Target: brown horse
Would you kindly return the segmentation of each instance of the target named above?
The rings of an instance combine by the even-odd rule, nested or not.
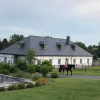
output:
[[[71,72],[71,76],[72,74],[72,66],[75,71],[75,65],[69,64],[68,67],[65,67],[65,65],[60,65],[59,71],[61,75],[61,71],[64,75],[64,70],[67,70],[67,74],[68,76],[68,71],[70,71]]]

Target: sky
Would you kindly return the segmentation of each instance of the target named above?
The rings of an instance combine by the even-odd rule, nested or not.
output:
[[[62,38],[66,39],[67,35],[71,37],[71,41],[76,42],[76,41],[85,43],[86,46],[93,45],[98,45],[98,42],[100,42],[100,0],[0,0],[0,39],[2,40],[6,37],[9,41],[9,37],[14,34],[24,35],[26,37],[30,35],[41,36],[51,36],[57,38]]]

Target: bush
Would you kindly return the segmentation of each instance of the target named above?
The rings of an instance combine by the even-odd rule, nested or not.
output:
[[[21,70],[23,71],[27,71],[27,64],[26,60],[22,61],[24,60],[19,59],[16,61],[16,66]]]
[[[3,69],[2,72],[3,74],[8,75],[10,74],[8,73],[10,73],[8,69]]]
[[[7,90],[3,87],[0,87],[0,92],[5,92]]]
[[[40,78],[38,79],[34,82],[39,82],[42,83],[50,81],[44,78]]]
[[[37,87],[41,86],[42,85],[41,82],[36,82],[35,85]]]
[[[34,88],[36,86],[32,83],[28,83],[27,86],[27,88]]]
[[[40,70],[41,70],[42,75],[43,73],[43,77],[46,77],[48,72],[49,72],[49,70],[47,66],[48,65],[43,65],[45,66],[41,66]]]
[[[60,75],[56,72],[54,72],[51,74],[51,78],[58,78],[59,76]]]
[[[25,84],[18,84],[18,88],[21,89],[26,89],[26,88]]]
[[[18,90],[18,86],[16,85],[10,85],[8,88],[9,91],[14,90]]]
[[[50,61],[46,60],[45,59],[42,63],[43,67],[45,64],[48,68],[50,73],[53,69],[53,66]]]
[[[18,72],[14,74],[15,77],[24,78],[25,74],[26,73],[22,71],[18,71]]]
[[[34,65],[28,65],[28,67],[27,71],[31,73],[35,73],[36,71]]]
[[[40,77],[42,76],[37,73],[33,75],[32,80],[36,80],[40,78],[42,78]]]
[[[40,66],[38,65],[34,65],[36,72],[40,72]]]
[[[11,74],[12,73],[15,73],[19,71],[19,69],[18,69],[16,64],[15,64],[11,66],[9,70]]]

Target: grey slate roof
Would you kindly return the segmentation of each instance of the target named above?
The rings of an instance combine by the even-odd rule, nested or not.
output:
[[[77,50],[75,50],[70,46],[72,45],[67,45],[66,43],[66,39],[54,38],[48,38],[36,36],[30,36],[12,45],[1,51],[0,50],[0,54],[5,54],[20,55],[27,55],[28,49],[29,51],[32,47],[33,48],[37,51],[36,55],[39,56],[93,56],[93,55],[89,53],[77,45]],[[43,49],[40,45],[40,41],[46,41],[47,43],[47,49]],[[63,46],[64,44],[64,49],[62,50],[57,47],[57,43],[60,43],[62,40]],[[24,45],[20,48],[17,47],[18,43],[23,43],[24,41]],[[72,40],[71,42],[70,40],[70,44],[73,44]]]

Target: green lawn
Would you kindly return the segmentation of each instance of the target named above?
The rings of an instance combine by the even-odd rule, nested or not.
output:
[[[73,68],[72,72],[73,70],[72,74],[75,75],[85,75],[96,76],[100,76],[100,67],[88,67],[87,69],[86,67],[86,72],[85,72],[85,68],[76,69],[74,70]],[[56,69],[52,70],[59,73],[60,72]],[[67,74],[67,71],[65,69],[64,74]],[[69,75],[72,73],[69,71],[68,74]]]
[[[12,91],[10,92],[0,93],[0,100],[100,100],[100,80],[94,79],[87,79],[71,78],[58,78],[56,79],[51,79],[56,82],[52,82],[48,84],[48,85],[35,88],[28,89],[22,90]]]

